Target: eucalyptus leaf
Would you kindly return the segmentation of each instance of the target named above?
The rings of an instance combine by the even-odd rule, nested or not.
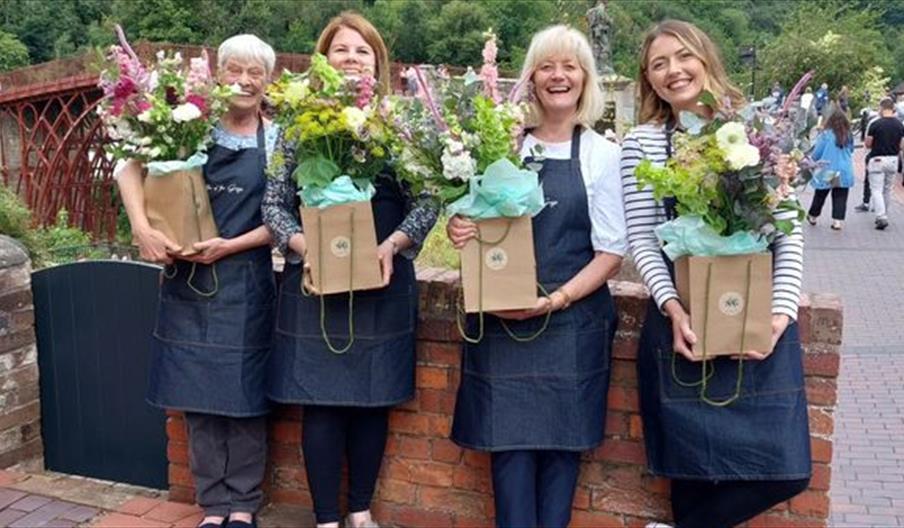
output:
[[[691,134],[696,135],[700,133],[705,125],[707,124],[705,120],[693,112],[681,111],[679,114],[679,122],[682,128]]]

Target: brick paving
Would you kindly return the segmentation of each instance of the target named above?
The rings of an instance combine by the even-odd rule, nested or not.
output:
[[[858,181],[849,198],[847,220],[841,232],[830,231],[830,199],[826,205],[816,227],[806,226],[805,272],[804,289],[809,292],[833,292],[841,296],[844,307],[844,342],[836,419],[832,483],[832,527],[904,527],[904,343],[901,338],[904,325],[904,308],[900,305],[904,295],[904,187],[896,181],[889,218],[892,225],[883,232],[873,229],[873,214],[853,212],[862,195],[863,150],[859,149],[854,157]],[[804,196],[805,205],[809,205],[811,197],[810,192]]]

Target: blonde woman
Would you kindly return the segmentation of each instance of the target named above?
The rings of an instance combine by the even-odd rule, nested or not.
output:
[[[533,101],[532,124],[524,138],[522,157],[529,158],[542,147],[541,181],[546,199],[553,203],[532,219],[538,279],[551,294],[529,310],[499,312],[487,317],[485,338],[477,345],[464,345],[461,382],[456,402],[452,439],[462,447],[491,452],[497,527],[565,527],[569,523],[581,452],[597,447],[603,440],[612,338],[617,322],[614,304],[606,283],[619,269],[626,246],[618,162],[620,148],[591,130],[601,114],[602,98],[589,43],[583,34],[565,26],[554,26],[534,35],[521,73]],[[447,233],[457,248],[476,235],[476,226],[467,219],[451,218]],[[532,334],[552,311],[549,328],[531,343],[513,341],[500,326],[503,319],[519,335]]]
[[[280,295],[274,351],[271,359],[269,397],[278,402],[303,404],[302,449],[318,527],[338,527],[341,520],[339,498],[343,459],[347,460],[349,477],[346,528],[376,527],[369,510],[386,443],[389,409],[414,397],[415,345],[417,294],[413,261],[436,219],[436,210],[427,203],[418,201],[390,175],[378,177],[372,202],[378,245],[377,251],[386,287],[354,294],[356,341],[345,354],[335,354],[325,345],[319,324],[321,306],[317,296],[306,297],[301,292],[302,270],[306,239],[298,215],[297,190],[291,176],[298,161],[291,143],[279,142],[286,163],[269,182],[263,205],[264,220],[287,259]],[[316,51],[326,56],[331,65],[351,76],[371,74],[377,79],[377,93],[386,94],[389,90],[389,61],[386,46],[374,26],[357,13],[344,12],[330,21],[317,42]],[[331,323],[327,328],[331,335],[347,335],[348,295],[327,296],[325,300]]]
[[[672,512],[677,527],[725,527],[739,524],[806,489],[810,473],[810,461],[807,404],[803,384],[802,355],[796,322],[801,283],[803,243],[799,224],[790,236],[778,236],[772,248],[774,258],[772,319],[773,337],[771,350],[747,351],[741,398],[727,407],[713,407],[699,400],[697,388],[680,385],[673,378],[673,360],[678,379],[688,380],[700,377],[700,366],[689,352],[697,340],[675,288],[671,263],[663,256],[653,228],[675,216],[674,200],[656,203],[650,189],[639,190],[634,169],[643,158],[661,166],[671,155],[671,137],[677,126],[679,112],[687,111],[710,117],[697,100],[705,90],[739,108],[743,103],[742,93],[729,82],[716,48],[708,36],[692,24],[667,19],[648,32],[641,51],[639,73],[640,125],[630,132],[623,143],[622,170],[628,237],[634,260],[652,297],[641,336],[637,359],[647,460],[652,473],[672,478]],[[737,360],[726,358],[715,360],[709,391],[715,396],[732,394],[737,380]]]

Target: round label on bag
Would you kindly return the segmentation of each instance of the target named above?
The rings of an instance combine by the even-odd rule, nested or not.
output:
[[[349,238],[344,236],[337,236],[330,241],[330,248],[333,255],[338,258],[343,258],[348,257],[351,251],[351,242]]]
[[[734,316],[738,315],[743,311],[745,300],[739,293],[730,291],[720,296],[718,303],[718,307],[721,313],[730,316]]]
[[[506,251],[501,248],[495,247],[487,251],[485,255],[485,263],[488,268],[494,271],[499,271],[505,268],[508,262],[508,257]]]

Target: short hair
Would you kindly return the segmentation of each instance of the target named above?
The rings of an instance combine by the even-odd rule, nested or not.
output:
[[[253,34],[239,34],[231,37],[222,42],[218,48],[217,57],[217,61],[218,69],[222,69],[228,60],[233,58],[258,61],[264,66],[267,76],[271,75],[275,67],[276,57],[274,50],[271,46]]]
[[[390,67],[388,49],[378,30],[363,16],[353,11],[344,11],[330,20],[326,27],[322,31],[315,46],[315,52],[326,56],[334,38],[340,29],[347,28],[359,33],[368,45],[373,49],[375,57],[375,69],[374,76],[377,82],[377,93],[387,96],[390,92]]]
[[[882,110],[894,110],[895,106],[894,101],[889,97],[885,97],[880,100],[879,107]]]
[[[537,67],[549,57],[558,54],[574,56],[584,73],[584,80],[576,114],[577,121],[591,129],[603,114],[603,95],[600,85],[600,79],[596,72],[592,49],[585,35],[579,31],[566,25],[554,25],[535,34],[532,39],[525,58],[518,85],[525,86],[531,81]],[[535,97],[531,104],[531,115],[527,119],[534,126],[542,115],[542,107]]]
[[[678,20],[664,20],[656,25],[647,32],[640,52],[638,75],[638,91],[640,106],[638,119],[640,123],[655,122],[664,123],[679,118],[673,115],[671,106],[658,96],[647,78],[647,66],[651,44],[660,36],[667,35],[674,37],[691,53],[703,63],[706,74],[703,89],[712,93],[719,104],[727,97],[735,108],[741,108],[745,102],[742,92],[732,84],[726,72],[718,49],[707,34],[691,23]]]

